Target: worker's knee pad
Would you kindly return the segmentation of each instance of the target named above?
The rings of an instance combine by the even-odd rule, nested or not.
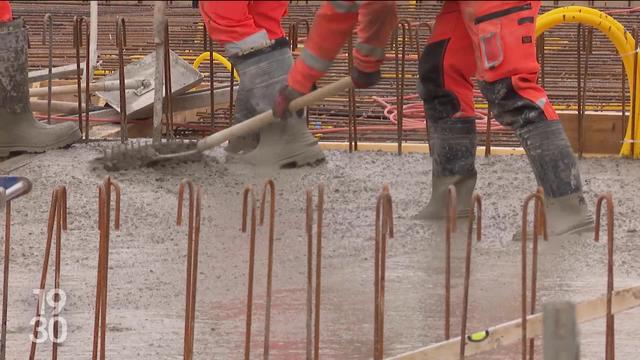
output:
[[[514,86],[513,77],[507,77],[492,82],[480,81],[479,84],[481,91],[488,102],[491,110],[496,119],[501,125],[509,127],[515,130],[521,129],[537,122],[558,119],[549,117],[545,113],[545,107],[550,107],[550,114],[556,115],[548,101],[546,95],[543,90],[537,102],[533,101],[530,96],[526,96]]]
[[[420,58],[418,70],[419,80],[417,86],[418,92],[424,103],[426,113],[429,120],[436,121],[451,118],[460,111],[461,107],[460,102],[455,93],[445,88],[444,81],[444,58],[449,39],[444,39],[426,45]]]

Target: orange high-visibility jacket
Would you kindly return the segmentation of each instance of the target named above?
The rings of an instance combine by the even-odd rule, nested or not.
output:
[[[272,40],[285,36],[281,24],[281,19],[288,11],[288,1],[199,1],[199,7],[202,17],[210,38],[221,43],[225,48],[227,55],[233,55],[264,46]]]
[[[357,33],[358,41],[353,50],[354,60],[354,66],[363,72],[374,72],[379,70],[384,58],[384,49],[390,36],[397,24],[396,5],[394,1],[327,1],[321,7],[316,14],[311,30],[302,52],[289,75],[288,82],[289,86],[301,93],[309,92],[313,83],[322,77],[331,65],[334,59],[351,34],[356,23],[358,23]]]
[[[12,11],[11,6],[7,0],[0,0],[0,22],[7,22],[12,21],[13,16],[12,15]]]

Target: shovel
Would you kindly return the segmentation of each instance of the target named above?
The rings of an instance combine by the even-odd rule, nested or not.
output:
[[[204,151],[214,148],[233,138],[253,133],[274,121],[273,112],[269,110],[228,128],[220,131],[198,141],[194,149],[193,143],[187,143],[165,142],[160,144],[140,145],[120,145],[105,151],[103,157],[96,159],[98,162],[102,163],[107,170],[120,170],[153,165],[165,162],[195,161],[201,158]],[[298,98],[290,103],[289,110],[293,112],[314,104],[328,97],[333,96],[354,86],[350,77],[345,77],[337,81]]]

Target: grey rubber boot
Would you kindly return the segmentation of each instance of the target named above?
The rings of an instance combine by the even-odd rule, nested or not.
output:
[[[547,229],[550,236],[559,237],[566,235],[579,234],[586,232],[592,232],[594,228],[593,218],[588,208],[582,192],[582,183],[577,162],[565,133],[559,121],[544,121],[534,123],[515,132],[526,152],[538,183],[545,191],[545,209],[547,217]],[[516,233],[515,238],[520,240],[520,234]]]
[[[446,119],[428,122],[429,130],[429,143],[432,160],[432,192],[428,205],[413,217],[417,220],[436,220],[443,219],[445,214],[448,188],[452,184],[456,187],[457,203],[457,213],[459,217],[468,215],[472,195],[476,184],[477,174],[475,167],[476,141],[476,128],[475,119],[470,118]]]
[[[294,114],[286,120],[282,121],[276,121],[262,129],[260,133],[260,141],[258,147],[253,151],[246,155],[240,156],[238,160],[257,166],[284,168],[294,168],[308,165],[312,166],[322,163],[325,159],[324,153],[320,148],[317,141],[309,131],[307,127],[305,117]]]
[[[271,109],[277,95],[277,91],[286,84],[288,73],[293,63],[292,55],[289,49],[289,41],[285,38],[281,38],[274,41],[270,46],[255,50],[239,56],[233,56],[229,58],[238,73],[240,80],[236,98],[233,125],[240,123],[254,116]],[[231,139],[225,151],[233,154],[242,153],[247,153],[255,149],[259,141],[259,132]]]
[[[47,125],[39,122],[34,119],[31,111],[29,99],[27,51],[27,32],[22,19],[16,19],[8,23],[0,23],[0,156],[7,156],[12,152],[41,152],[51,149],[63,147],[72,144],[81,138],[81,134],[76,123],[64,123],[56,125]]]

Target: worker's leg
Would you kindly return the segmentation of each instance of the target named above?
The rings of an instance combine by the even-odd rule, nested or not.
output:
[[[0,22],[10,22],[13,18],[12,13],[12,9],[8,0],[0,0]]]
[[[288,1],[252,1],[249,7],[249,14],[253,17],[255,26],[265,30],[269,39],[273,39],[280,38],[285,36],[284,31],[282,27],[281,20],[287,13],[288,7]]]
[[[211,38],[222,43],[226,50],[226,54],[240,77],[240,84],[237,91],[233,124],[237,124],[269,109],[275,99],[276,93],[273,89],[277,89],[286,83],[286,77],[291,66],[291,55],[280,25],[281,17],[286,13],[287,1],[254,2],[246,1],[201,1],[199,7]],[[260,134],[255,133],[233,139],[225,149],[231,153],[249,152],[257,146]]]
[[[514,129],[528,156],[538,183],[545,191],[548,225],[551,233],[561,234],[585,231],[593,226],[582,192],[582,183],[577,163],[568,140],[544,89],[536,83],[539,67],[536,58],[535,35],[535,23],[540,4],[536,1],[481,1],[466,1],[460,3],[467,27],[474,43],[480,88],[489,103],[497,121]]]
[[[464,214],[469,207],[471,197],[476,181],[475,159],[476,141],[475,115],[473,101],[473,85],[470,78],[475,73],[475,63],[469,60],[472,44],[468,34],[462,25],[462,19],[458,5],[455,1],[447,1],[436,19],[431,37],[421,56],[419,64],[419,92],[423,100],[428,123],[430,152],[432,159],[432,194],[428,205],[415,217],[423,219],[433,219],[442,218],[446,204],[447,189],[451,184],[456,187],[459,214]]]
[[[68,122],[52,126],[40,123],[33,118],[30,106],[28,82],[27,45],[27,31],[22,18],[7,22],[0,22],[0,156],[6,156],[13,151],[40,152],[50,149],[63,147],[73,143],[82,137],[76,123]]]

